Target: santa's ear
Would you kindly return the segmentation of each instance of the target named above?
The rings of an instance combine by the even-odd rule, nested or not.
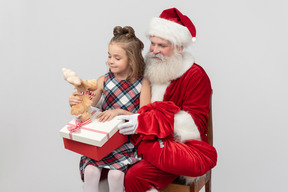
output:
[[[176,46],[177,53],[181,54],[183,51],[184,47],[182,46]]]

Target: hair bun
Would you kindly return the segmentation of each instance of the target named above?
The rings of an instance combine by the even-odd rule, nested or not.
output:
[[[114,26],[113,35],[116,36],[122,34],[122,27],[120,26],[116,26],[115,28]]]
[[[125,26],[123,29],[123,35],[124,33],[126,37],[131,38],[135,38],[135,32],[133,28],[129,26]]]
[[[126,35],[124,36],[130,39],[131,38],[135,38],[136,36],[135,37],[135,32],[133,28],[129,26],[126,26],[122,28],[121,26],[116,26],[113,31],[114,36],[122,35]]]

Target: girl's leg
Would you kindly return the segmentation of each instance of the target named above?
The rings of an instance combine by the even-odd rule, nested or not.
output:
[[[124,172],[123,172],[119,170],[109,170],[108,174],[108,178],[109,190],[111,192],[123,192],[124,190],[124,176],[125,176]]]
[[[84,175],[84,192],[98,192],[99,190],[99,182],[101,174],[101,172],[102,168],[100,168],[90,165],[89,165],[85,168]]]

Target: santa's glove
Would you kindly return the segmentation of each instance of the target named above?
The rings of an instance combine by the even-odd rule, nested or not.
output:
[[[128,135],[135,134],[136,132],[136,130],[138,126],[138,115],[140,114],[135,114],[131,115],[123,115],[117,116],[117,119],[124,120],[125,120],[125,122],[118,125],[119,133],[120,133],[124,135]]]

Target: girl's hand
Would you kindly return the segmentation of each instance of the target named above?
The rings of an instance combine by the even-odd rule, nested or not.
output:
[[[115,117],[116,116],[121,114],[122,109],[114,109],[112,110],[107,110],[99,114],[96,118],[100,119],[99,120],[99,122],[102,122],[109,121]]]
[[[72,93],[69,97],[69,102],[70,106],[72,106],[80,103],[81,101],[82,103],[82,99],[78,96],[82,95],[82,94],[78,92],[76,92]]]

